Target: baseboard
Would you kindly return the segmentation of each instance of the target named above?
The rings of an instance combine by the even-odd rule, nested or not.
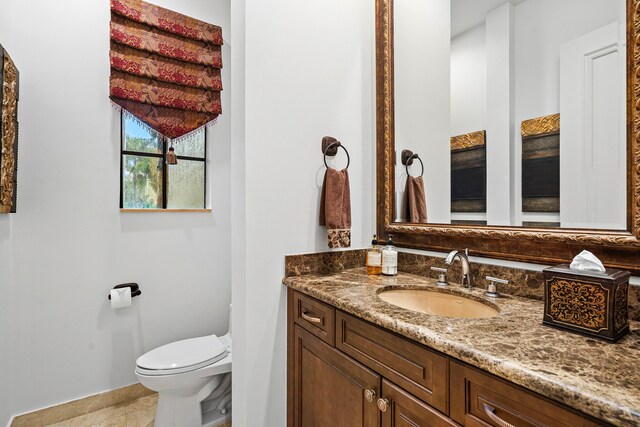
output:
[[[7,427],[36,427],[49,425],[64,421],[92,412],[98,411],[105,408],[121,404],[125,404],[141,398],[155,393],[138,383],[129,386],[98,394],[25,414],[14,417]]]

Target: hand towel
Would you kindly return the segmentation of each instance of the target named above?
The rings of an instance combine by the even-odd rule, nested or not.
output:
[[[338,170],[332,168],[327,168],[324,178],[321,196],[320,207],[320,226],[327,226],[328,240],[328,246],[331,248],[343,248],[350,247],[351,243],[350,229],[351,225],[350,190],[348,170]]]
[[[406,213],[406,218],[412,223],[427,223],[427,212],[425,191],[423,177],[418,177],[408,176],[406,182],[404,200],[404,209]]]

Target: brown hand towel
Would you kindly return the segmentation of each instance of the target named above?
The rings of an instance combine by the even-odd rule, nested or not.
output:
[[[332,168],[327,168],[324,178],[320,204],[320,226],[327,226],[328,238],[328,246],[331,248],[339,248],[350,247],[351,243],[350,231],[351,225],[350,190],[348,171],[346,169],[339,171]]]
[[[423,177],[418,177],[408,176],[406,182],[405,195],[404,193],[406,218],[412,223],[427,223],[427,215],[426,200]]]

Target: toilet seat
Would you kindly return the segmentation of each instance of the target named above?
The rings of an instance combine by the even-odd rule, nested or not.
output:
[[[136,371],[141,374],[151,376],[170,375],[193,371],[207,366],[219,361],[227,356],[227,346],[223,344],[215,334],[208,336],[195,338],[174,342],[157,348],[139,357],[136,362]]]

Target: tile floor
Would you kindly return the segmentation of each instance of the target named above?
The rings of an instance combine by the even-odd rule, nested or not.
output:
[[[134,401],[109,407],[93,412],[53,424],[49,424],[50,427],[152,427],[154,419],[158,396],[157,393],[153,395],[142,397]]]
[[[49,427],[154,427],[154,419],[158,396],[156,393],[152,395],[146,396],[125,404],[120,404],[106,408],[80,416],[61,422],[46,425]],[[231,422],[228,422],[221,427],[231,427]]]

